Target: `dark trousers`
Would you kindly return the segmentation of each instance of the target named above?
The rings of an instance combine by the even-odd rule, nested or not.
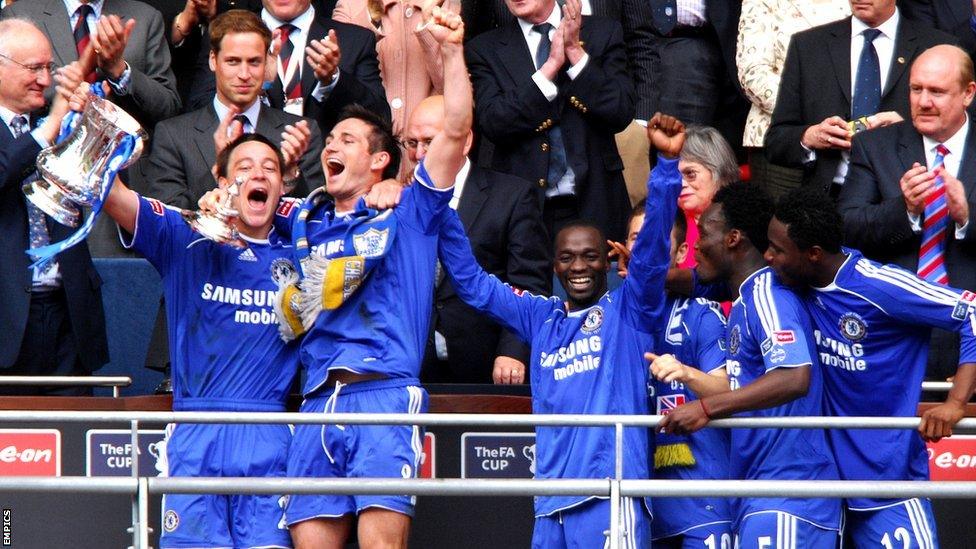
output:
[[[68,312],[66,298],[63,289],[49,292],[32,292],[27,325],[17,360],[10,369],[0,370],[0,375],[23,376],[81,376],[90,374],[81,364],[78,354],[78,345],[72,330]],[[92,395],[92,387],[0,386],[0,395],[46,395],[77,396]]]
[[[656,87],[659,93],[657,110],[677,117],[686,123],[713,124],[723,85],[724,71],[721,53],[716,42],[704,30],[700,33],[656,38],[656,60],[658,65]]]
[[[778,200],[783,196],[798,188],[802,185],[803,169],[781,166],[770,163],[766,157],[762,148],[749,148],[749,163],[752,182],[762,186],[774,200]]]

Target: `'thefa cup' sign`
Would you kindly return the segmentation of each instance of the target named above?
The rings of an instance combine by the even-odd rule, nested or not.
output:
[[[955,435],[950,438],[944,438],[937,443],[928,442],[927,447],[929,462],[930,479],[934,481],[976,481],[976,436],[967,436]]]
[[[61,475],[61,448],[60,431],[53,429],[0,429],[0,477],[13,476],[47,476],[56,477]]]

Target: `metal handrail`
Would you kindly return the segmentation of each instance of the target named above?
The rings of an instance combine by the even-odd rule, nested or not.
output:
[[[594,495],[611,499],[610,548],[618,549],[621,543],[620,498],[645,496],[660,497],[697,496],[736,497],[871,497],[888,498],[909,497],[976,498],[976,482],[852,481],[706,481],[640,480],[623,478],[623,433],[625,427],[654,427],[664,416],[608,415],[370,414],[331,414],[244,412],[208,412],[0,411],[0,422],[130,423],[132,448],[139,448],[139,423],[192,423],[450,425],[528,427],[541,426],[613,426],[615,430],[615,471],[613,479],[384,479],[234,478],[172,477],[152,478],[139,476],[139,452],[131,455],[131,478],[45,477],[0,477],[0,492],[34,491],[130,494],[132,501],[133,548],[149,547],[149,495],[163,493],[371,494],[528,496],[533,495]],[[807,417],[726,418],[712,421],[707,426],[722,428],[780,428],[917,429],[920,417]],[[976,432],[976,418],[964,418],[954,427],[955,432]]]
[[[124,422],[159,423],[269,424],[412,425],[437,426],[452,426],[456,425],[525,427],[544,426],[599,426],[652,427],[657,425],[664,416],[656,415],[638,415],[482,414],[449,414],[441,413],[419,414],[339,413],[213,412],[66,411],[0,411],[0,422],[39,422],[52,421],[72,423],[115,423]],[[708,427],[723,428],[870,429],[916,429],[922,419],[915,417],[859,417],[799,416],[795,417],[759,417],[720,419],[709,422]],[[964,418],[953,427],[955,433],[976,433],[976,418]]]
[[[952,382],[940,381],[922,381],[922,391],[941,392],[948,392],[952,386]]]
[[[439,479],[347,478],[313,479],[308,478],[190,477],[0,477],[0,490],[6,493],[44,491],[63,493],[85,493],[136,494],[140,479],[146,479],[149,494],[325,494],[378,495],[395,494],[425,496],[610,496],[612,479]],[[621,497],[756,497],[829,498],[865,497],[870,498],[899,498],[920,497],[950,499],[976,499],[976,481],[856,481],[788,480],[650,480],[624,479],[619,481]]]
[[[77,386],[92,387],[112,387],[113,393],[113,398],[118,398],[120,394],[119,387],[127,387],[132,385],[132,378],[127,376],[0,376],[0,386],[58,386],[73,387]]]

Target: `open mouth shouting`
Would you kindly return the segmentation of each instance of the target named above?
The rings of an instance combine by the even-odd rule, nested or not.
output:
[[[332,178],[339,175],[345,171],[345,164],[338,158],[333,156],[326,159],[325,165],[327,173],[327,177],[331,179]]]

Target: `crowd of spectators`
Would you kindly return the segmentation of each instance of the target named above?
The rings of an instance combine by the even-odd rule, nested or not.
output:
[[[698,219],[720,187],[739,179],[750,179],[775,197],[801,185],[813,185],[840,199],[846,222],[859,227],[847,238],[869,256],[916,270],[922,234],[918,198],[907,198],[906,183],[912,163],[933,167],[935,132],[922,129],[914,114],[910,68],[922,51],[942,43],[976,51],[976,13],[971,0],[874,0],[870,2],[766,0],[567,0],[481,1],[453,0],[445,4],[466,19],[466,57],[475,93],[475,127],[454,202],[482,265],[502,279],[535,292],[551,292],[551,241],[558,229],[581,217],[594,223],[613,241],[625,241],[628,212],[643,199],[656,151],[650,151],[644,128],[653,112],[665,112],[691,124],[680,164],[684,187],[678,202],[687,219],[687,243],[695,245]],[[59,76],[93,44],[96,69],[86,78],[102,80],[107,97],[134,116],[151,136],[142,158],[122,175],[131,189],[170,205],[189,209],[213,185],[214,133],[257,133],[302,153],[294,174],[285,174],[292,196],[303,196],[323,183],[328,170],[320,160],[323,142],[343,107],[356,103],[390,120],[405,153],[397,179],[406,183],[437,127],[436,100],[444,85],[437,44],[420,23],[424,2],[412,0],[4,0],[1,18],[32,23],[38,32],[24,34],[8,26],[0,40],[0,84],[2,203],[0,223],[18,228],[4,240],[6,249],[2,285],[3,350],[0,366],[6,373],[75,373],[95,370],[106,360],[101,315],[95,313],[99,282],[89,257],[124,255],[113,224],[103,218],[85,244],[76,247],[77,263],[64,255],[55,278],[29,277],[22,258],[39,224],[19,193],[25,170],[37,152],[9,146],[25,131],[12,125],[15,115],[25,115],[33,129],[50,106]],[[439,278],[425,370],[429,382],[510,382],[505,365],[526,365],[527,349],[507,332],[458,302],[446,280]],[[969,172],[968,122],[943,165],[957,183],[945,270],[948,284],[976,291],[967,267],[972,259],[967,206],[976,175]],[[43,367],[23,358],[38,342],[81,340]],[[942,378],[954,362],[952,338],[935,346],[929,374]],[[226,43],[224,35],[257,23],[271,45]],[[39,319],[41,298],[57,304],[54,318]],[[232,9],[254,13],[256,17],[213,21]],[[91,294],[81,300],[78,277],[90,279]],[[24,88],[44,98],[25,105]],[[914,140],[899,157],[896,140]],[[921,106],[942,117],[946,106]],[[35,130],[36,146],[49,143]],[[693,252],[681,267],[694,267]]]

